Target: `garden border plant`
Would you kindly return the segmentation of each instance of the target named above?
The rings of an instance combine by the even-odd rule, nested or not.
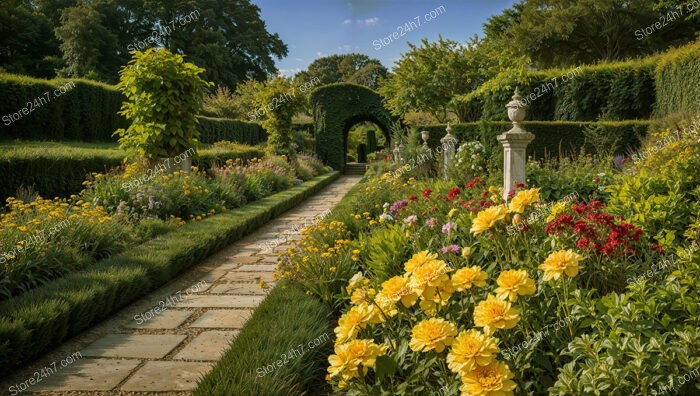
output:
[[[86,329],[137,298],[162,285],[178,274],[222,248],[248,234],[276,216],[295,206],[339,177],[337,171],[329,174],[316,177],[302,184],[231,211],[188,224],[163,236],[154,239],[118,255],[100,261],[84,272],[71,274],[46,284],[0,304],[0,368],[4,374]]]

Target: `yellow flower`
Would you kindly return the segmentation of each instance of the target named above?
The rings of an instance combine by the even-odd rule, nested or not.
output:
[[[447,216],[448,218],[452,218],[453,216],[457,211],[457,210],[458,209],[454,208],[450,210]]]
[[[551,206],[552,207],[550,215],[547,217],[546,222],[548,223],[554,220],[558,214],[562,212],[566,209],[567,205],[567,202],[563,201],[558,202]]]
[[[496,206],[492,206],[478,213],[476,217],[473,221],[470,231],[472,234],[477,235],[491,228],[499,221],[505,218],[507,214],[507,209],[502,205],[498,205]]]
[[[421,295],[425,292],[429,293],[434,290],[435,287],[442,287],[445,283],[451,281],[448,274],[452,269],[446,266],[445,262],[441,260],[433,260],[422,265],[413,272],[410,278],[409,285],[415,294]]]
[[[579,262],[583,260],[583,257],[570,249],[568,250],[561,250],[550,254],[544,262],[538,268],[544,271],[543,281],[548,281],[552,279],[559,280],[563,273],[570,277],[573,277],[577,275],[579,270]]]
[[[478,366],[482,366],[487,365],[494,360],[494,355],[500,351],[498,344],[498,339],[486,335],[475,329],[460,332],[453,342],[446,359],[448,366],[453,372],[464,375],[471,371]]]
[[[437,259],[437,254],[433,253],[433,255],[426,250],[415,254],[404,264],[404,268],[407,274],[409,274],[413,272],[424,264]]]
[[[457,291],[462,291],[469,289],[473,286],[482,287],[486,286],[486,281],[488,278],[488,274],[482,270],[481,266],[473,266],[459,269],[452,275],[452,283]]]
[[[389,301],[395,304],[399,301],[406,307],[411,307],[417,301],[418,295],[412,291],[412,290],[409,286],[409,280],[407,277],[396,276],[382,283],[382,290],[377,294],[376,299]]]
[[[533,188],[531,189],[523,190],[519,191],[511,201],[509,205],[509,211],[512,213],[523,213],[527,206],[531,205],[536,202],[540,200],[539,194],[540,188]]]
[[[445,347],[451,345],[457,332],[455,325],[441,318],[431,318],[418,323],[412,330],[412,337],[409,343],[410,349],[416,352],[434,350],[439,353],[443,351]]]
[[[494,361],[489,364],[484,366],[478,366],[472,371],[461,377],[463,384],[460,389],[465,395],[482,396],[507,396],[512,395],[516,385],[512,380],[513,374],[504,362]]]
[[[362,303],[360,302],[365,302],[372,301],[376,294],[376,290],[371,288],[367,289],[363,288],[356,288],[351,295],[350,300],[355,305]]]
[[[536,292],[536,287],[534,282],[528,275],[526,271],[522,270],[508,270],[501,272],[497,280],[498,287],[495,291],[497,297],[503,299],[508,299],[513,302],[517,301],[518,296],[531,295]]]
[[[463,247],[462,250],[461,255],[463,258],[467,258],[471,253],[471,247]]]
[[[362,273],[363,272],[358,272],[350,279],[346,288],[347,293],[350,294],[354,291],[353,290],[361,285],[365,279]]]
[[[511,307],[511,303],[501,299],[493,295],[489,295],[486,300],[481,301],[474,310],[474,324],[478,327],[483,327],[486,334],[491,334],[499,329],[509,329],[514,327],[520,319],[519,314],[515,309]]]
[[[334,330],[336,337],[336,344],[344,343],[356,337],[360,330],[365,329],[368,313],[365,306],[357,307],[359,306],[354,306],[341,316],[338,321],[338,325]]]
[[[443,306],[447,305],[451,296],[455,290],[451,281],[447,281],[437,287],[430,287],[425,290],[421,297],[420,308],[429,315],[433,315],[436,313],[438,306]]]
[[[330,364],[328,371],[330,377],[335,377],[339,375],[345,381],[358,376],[358,370],[361,366],[365,374],[370,367],[374,367],[378,356],[386,354],[387,346],[383,344],[377,345],[370,339],[360,339],[354,340],[344,344],[336,345],[335,350],[335,354],[329,356],[328,360]]]

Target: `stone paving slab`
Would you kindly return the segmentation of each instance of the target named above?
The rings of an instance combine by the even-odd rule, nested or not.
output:
[[[269,283],[275,281],[273,274],[268,272],[263,273],[249,272],[241,272],[233,271],[225,275],[222,279],[229,281],[240,282],[258,282],[262,280]],[[277,260],[275,257],[275,263]]]
[[[193,311],[169,309],[149,319],[148,313],[143,313],[128,322],[126,326],[127,328],[140,329],[174,329],[178,327],[188,319],[193,313]]]
[[[140,360],[126,359],[93,359],[85,358],[76,361],[70,365],[60,369],[54,374],[44,379],[38,384],[29,390],[36,392],[45,391],[110,391],[126,378],[141,362]]]
[[[240,329],[245,324],[252,314],[253,310],[208,310],[203,315],[190,325],[190,327],[197,328],[227,328]]]
[[[121,388],[122,391],[132,392],[136,391],[145,392],[192,391],[196,386],[198,380],[211,370],[213,364],[209,363],[174,361],[149,361],[132,376]]]
[[[274,272],[275,270],[275,265],[269,264],[252,264],[248,265],[244,265],[235,270],[237,272]]]
[[[251,283],[249,282],[245,283],[241,282],[239,283],[226,283],[217,285],[213,287],[210,291],[211,294],[225,294],[248,295],[266,295],[270,290],[261,289],[257,283]]]
[[[240,295],[190,295],[183,298],[180,302],[176,303],[176,306],[181,307],[194,307],[217,308],[255,308],[265,298],[262,296]]]
[[[179,345],[186,337],[185,335],[170,334],[166,335],[140,334],[110,334],[94,342],[81,351],[82,356],[89,357],[141,358],[162,358]]]
[[[175,360],[217,361],[229,347],[232,340],[237,336],[239,332],[235,331],[205,331],[199,335],[174,357]]]

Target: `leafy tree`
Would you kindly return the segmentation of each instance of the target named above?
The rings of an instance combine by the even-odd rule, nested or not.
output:
[[[409,51],[403,54],[393,71],[393,75],[382,84],[379,89],[389,110],[396,116],[403,116],[412,111],[424,111],[429,113],[440,122],[444,122],[452,108],[450,101],[455,95],[469,93],[497,72],[498,61],[479,46],[479,41],[474,37],[467,45],[440,37],[438,41],[433,42],[423,39],[420,46],[409,44]]]
[[[295,76],[295,80],[297,80],[301,83],[313,82],[319,85],[324,85],[342,82],[350,82],[366,86],[372,89],[377,89],[380,78],[384,77],[388,74],[388,70],[383,66],[379,60],[370,58],[365,54],[337,54],[319,58],[310,64],[307,70],[299,73]]]
[[[195,126],[197,122],[196,116],[202,108],[202,100],[205,89],[211,85],[200,77],[204,70],[191,63],[185,62],[181,55],[171,53],[166,49],[149,49],[144,52],[137,51],[129,64],[122,69],[120,82],[117,86],[126,98],[120,113],[133,122],[127,129],[116,130],[121,147],[131,155],[154,159],[160,157],[171,157],[188,150],[196,143],[198,132]]]
[[[255,81],[251,83],[256,89],[254,100],[255,106],[260,109],[264,116],[261,124],[268,133],[267,150],[274,155],[286,155],[290,161],[295,159],[296,153],[292,146],[293,141],[292,118],[300,108],[299,96],[294,94],[296,88],[292,79],[279,76],[264,82]]]
[[[500,43],[508,43],[512,52],[522,50],[541,68],[569,66],[600,61],[612,61],[654,53],[672,45],[681,44],[693,39],[700,28],[700,18],[691,16],[686,8],[682,14],[677,12],[680,7],[687,7],[687,1],[671,1],[653,2],[645,0],[581,0],[573,2],[566,0],[524,0],[499,15],[491,18],[485,27],[488,39],[500,39]],[[652,26],[658,22],[661,26],[648,35],[641,33],[642,29]],[[665,20],[668,26],[663,26]]]

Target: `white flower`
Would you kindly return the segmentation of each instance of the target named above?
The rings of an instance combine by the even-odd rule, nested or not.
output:
[[[385,202],[383,206],[383,208],[389,208],[391,205],[387,202]]]
[[[597,176],[599,177],[603,177],[607,174],[603,173],[598,173]]]

